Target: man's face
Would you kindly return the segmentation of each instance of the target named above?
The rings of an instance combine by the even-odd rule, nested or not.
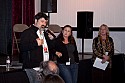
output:
[[[43,19],[45,18],[40,18],[39,20],[35,20],[35,24],[38,28],[42,28],[46,27],[48,20]]]

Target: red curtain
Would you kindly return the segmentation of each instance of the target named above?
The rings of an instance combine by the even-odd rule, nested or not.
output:
[[[35,1],[33,0],[12,0],[12,27],[16,24],[25,24],[29,26],[30,25],[34,22],[33,19],[34,19],[35,9]],[[13,49],[17,49],[17,48],[14,42],[14,35],[12,31],[12,41],[13,41],[12,46],[12,52],[13,56],[12,54],[13,60],[15,56],[16,58],[18,54],[19,55],[18,51],[16,50],[17,51],[13,50]],[[21,34],[20,33],[16,33],[17,36]]]
[[[15,49],[16,45],[14,42],[15,40],[14,39],[13,26],[16,24],[22,24],[22,0],[12,0],[12,50],[11,48],[12,52],[11,55],[12,53],[12,60],[15,55],[17,56],[18,54],[16,50],[15,51],[16,47]]]
[[[35,9],[35,1],[33,0],[23,0],[23,24],[25,24],[29,26],[34,23],[34,19]]]
[[[21,24],[22,22],[22,0],[12,0],[12,26],[16,24]]]
[[[15,24],[25,24],[29,26],[30,25],[34,22],[34,18],[33,20],[35,12],[35,1],[33,0],[12,0],[12,26]]]

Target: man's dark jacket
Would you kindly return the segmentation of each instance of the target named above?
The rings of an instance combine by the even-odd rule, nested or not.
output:
[[[20,48],[21,55],[23,66],[23,68],[27,69],[37,67],[39,67],[41,61],[43,61],[43,48],[42,46],[38,46],[36,39],[39,38],[36,32],[37,32],[38,28],[33,25],[31,25],[31,27],[23,31],[22,35],[21,33]],[[44,34],[48,47],[49,51],[50,59],[52,59],[52,49],[53,51],[52,46],[53,48],[52,44],[52,40],[49,39],[48,34],[47,32],[44,32]]]

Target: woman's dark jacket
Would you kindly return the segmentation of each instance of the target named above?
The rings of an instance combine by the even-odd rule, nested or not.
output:
[[[61,57],[57,57],[57,62],[59,63],[63,63],[64,64],[69,61],[69,58],[67,49],[65,44],[58,38],[54,40],[55,46],[55,50],[62,53],[62,56]],[[76,42],[74,43],[75,49],[75,50],[73,54],[74,54],[74,58],[76,63],[80,62],[79,61],[78,53],[77,49]],[[57,56],[57,55],[56,54],[56,56]]]

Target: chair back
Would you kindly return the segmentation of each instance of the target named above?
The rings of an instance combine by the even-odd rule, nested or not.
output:
[[[13,27],[13,31],[16,32],[23,32],[25,29],[30,28],[25,24],[15,24]]]
[[[62,29],[59,25],[55,24],[51,24],[48,26],[48,30],[49,29],[55,33],[57,33],[61,32]]]
[[[20,37],[22,32],[26,29],[30,28],[26,24],[16,24],[13,26],[13,44],[12,44],[12,60],[17,60],[18,61],[19,60],[21,62],[21,59],[20,59],[20,50],[19,51]],[[18,57],[18,60],[17,60],[17,57]],[[17,56],[15,57],[15,56]],[[20,59],[20,60],[19,59]]]

